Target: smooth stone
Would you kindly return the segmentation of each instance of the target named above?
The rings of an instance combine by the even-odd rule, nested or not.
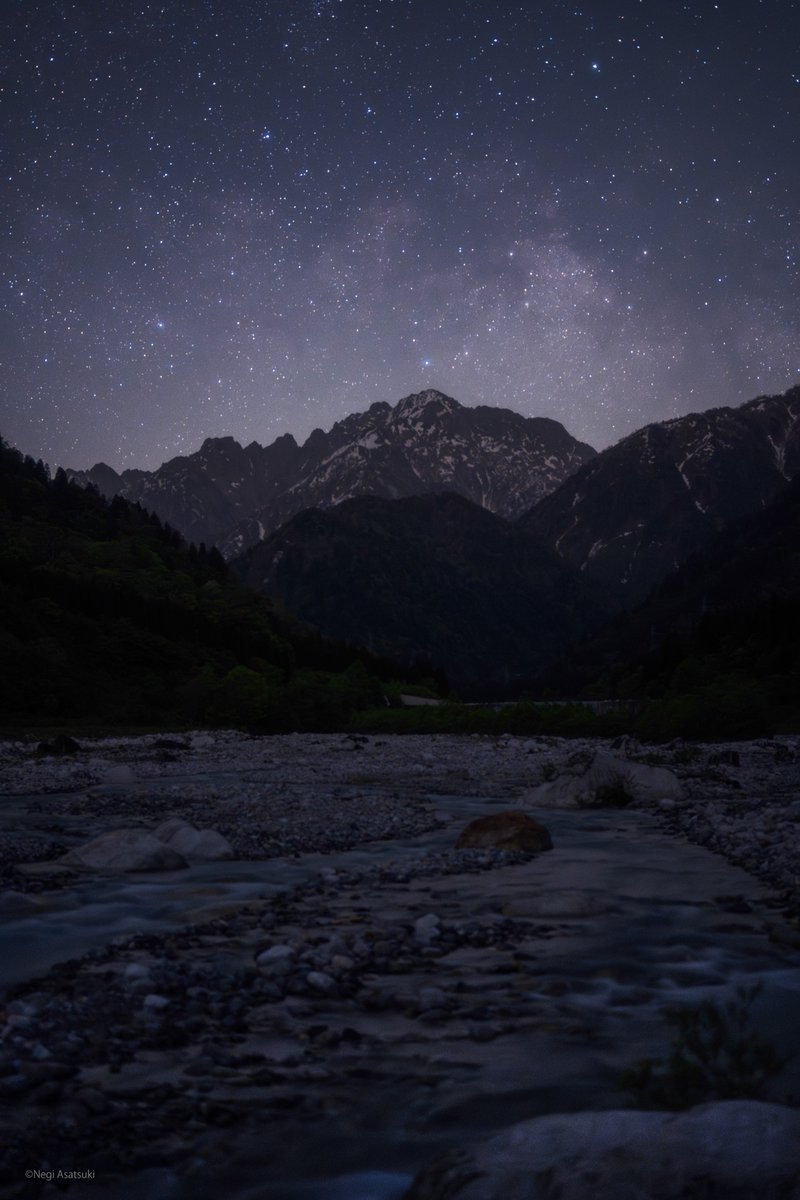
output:
[[[176,816],[172,816],[160,824],[153,832],[153,836],[166,844],[170,839],[178,830],[186,828],[190,829],[193,828],[190,823],[183,818]]]
[[[126,965],[123,973],[126,980],[133,981],[139,981],[151,978],[151,972],[150,968],[140,963],[133,962]]]
[[[424,944],[428,944],[433,940],[439,937],[440,933],[440,918],[435,914],[429,913],[415,920],[414,927],[414,937],[416,941]],[[376,953],[378,950],[378,943],[375,947]]]
[[[201,862],[230,860],[235,857],[235,852],[229,841],[216,831],[211,829],[197,830],[187,825],[176,830],[168,840],[169,848],[176,851],[189,861]]]
[[[306,977],[307,984],[314,990],[323,994],[329,994],[337,990],[337,984],[335,979],[330,975],[324,972],[316,971],[311,971]]]
[[[285,944],[276,944],[263,951],[256,956],[256,963],[260,966],[270,965],[282,961],[295,958],[295,950],[292,946]]]
[[[63,856],[58,862],[71,866],[113,871],[148,871],[171,870],[187,867],[186,861],[180,854],[151,835],[137,830],[123,829],[106,833]]]
[[[522,1122],[477,1145],[451,1155],[420,1173],[408,1193],[407,1200],[550,1200],[557,1195],[560,1200],[683,1200],[689,1196],[713,1197],[722,1200],[750,1200],[761,1195],[772,1200],[796,1200],[798,1193],[800,1110],[746,1099],[711,1103],[680,1113],[619,1110],[549,1115]]]
[[[475,819],[463,829],[456,843],[456,849],[491,849],[532,853],[553,849],[552,840],[548,830],[536,820],[519,810],[509,810]]]
[[[621,806],[630,802],[658,802],[668,799],[679,801],[685,799],[685,789],[676,775],[666,768],[645,765],[597,751],[588,766],[569,771],[524,793],[521,800],[532,805],[545,805],[559,808]]]

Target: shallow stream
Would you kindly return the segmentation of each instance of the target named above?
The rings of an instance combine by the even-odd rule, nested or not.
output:
[[[277,1163],[271,1148],[234,1128],[224,1132],[225,1168],[212,1148],[207,1169],[186,1180],[163,1168],[144,1171],[106,1195],[98,1181],[84,1190],[93,1200],[228,1197],[238,1200],[397,1200],[417,1168],[435,1154],[501,1126],[538,1113],[625,1105],[614,1085],[620,1069],[645,1056],[664,1053],[669,1035],[662,1013],[664,1006],[730,998],[743,983],[762,985],[752,1013],[760,1031],[793,1059],[780,1086],[800,1094],[799,964],[796,952],[774,939],[779,924],[762,885],[718,856],[668,837],[651,816],[637,811],[539,811],[556,847],[522,865],[475,873],[429,877],[375,896],[376,909],[407,904],[413,917],[432,910],[448,920],[493,913],[545,923],[550,933],[527,950],[514,982],[517,1001],[544,1016],[536,1032],[508,1033],[485,1046],[454,1036],[414,1035],[403,1023],[387,1021],[383,1043],[389,1056],[407,1055],[411,1072],[424,1068],[447,1076],[417,1111],[389,1113],[376,1058],[377,1079],[354,1104],[355,1117],[295,1127]],[[88,875],[66,889],[43,897],[42,911],[4,919],[0,940],[3,983],[14,983],[121,936],[145,930],[164,932],[313,878],[323,869],[411,864],[422,852],[448,850],[466,821],[508,803],[487,797],[437,796],[429,798],[443,820],[439,830],[411,839],[370,843],[351,850],[258,862],[215,863],[163,874],[100,878]],[[481,963],[457,952],[446,969],[458,972],[464,988],[480,992]],[[0,821],[23,821],[32,797],[6,799]],[[385,1107],[367,1119],[370,1104]]]

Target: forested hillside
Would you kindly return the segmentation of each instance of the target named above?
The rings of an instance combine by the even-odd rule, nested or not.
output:
[[[107,502],[94,491],[69,482],[61,470],[51,481],[47,468],[0,442],[0,718],[6,725],[77,722],[155,727],[159,724],[236,724],[260,729],[323,728],[338,724],[354,709],[379,702],[392,665],[320,638],[231,577],[218,551],[186,545],[179,534],[148,513],[120,498]]]

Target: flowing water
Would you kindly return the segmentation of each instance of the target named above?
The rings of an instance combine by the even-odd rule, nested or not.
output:
[[[226,1130],[227,1164],[193,1176],[189,1184],[164,1168],[142,1172],[112,1193],[122,1200],[230,1196],[242,1200],[399,1200],[415,1169],[432,1155],[516,1120],[546,1112],[622,1106],[613,1084],[621,1067],[666,1048],[663,1006],[731,997],[738,986],[757,983],[762,989],[752,1013],[760,1031],[789,1056],[800,1053],[800,1029],[795,1016],[800,998],[800,968],[796,953],[767,936],[776,921],[763,886],[718,856],[666,836],[654,818],[636,811],[542,811],[556,848],[521,866],[434,878],[376,897],[376,908],[418,903],[450,920],[493,912],[544,923],[550,932],[531,949],[515,980],[516,1000],[534,1013],[554,1014],[534,1032],[499,1037],[486,1047],[464,1040],[415,1039],[404,1024],[387,1022],[386,1050],[446,1077],[416,1114],[384,1111],[389,1099],[376,1078],[373,1105],[385,1107],[370,1123],[361,1116],[350,1126],[337,1118],[294,1130],[297,1146],[283,1148],[281,1162],[274,1165],[258,1140]],[[173,930],[233,904],[245,903],[314,878],[321,869],[410,863],[423,851],[447,850],[465,822],[501,803],[485,797],[435,796],[435,807],[448,821],[439,830],[415,838],[372,843],[351,850],[267,861],[202,864],[179,872],[121,877],[79,877],[74,885],[45,898],[42,911],[3,920],[2,975],[6,984],[39,974],[52,965],[132,932]],[[456,954],[449,968],[460,971],[464,988],[480,993],[480,957]],[[6,799],[2,821],[25,821],[32,796]],[[796,1058],[782,1086],[800,1092]],[[106,1200],[101,1187],[86,1187],[85,1196]]]

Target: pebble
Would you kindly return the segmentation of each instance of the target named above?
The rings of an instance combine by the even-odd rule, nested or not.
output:
[[[433,940],[439,937],[440,931],[440,920],[438,916],[432,913],[428,913],[415,921],[414,928],[414,939],[424,945],[428,944]]]
[[[0,1089],[17,1124],[0,1151],[0,1166],[25,1167],[34,1144],[104,1153],[116,1165],[153,1150],[160,1126],[191,1156],[213,1125],[233,1122],[228,1088],[264,1087],[262,1120],[325,1103],[331,1072],[319,1059],[324,1048],[345,1047],[365,1076],[371,1071],[371,1032],[336,1027],[365,1013],[419,1019],[414,1036],[437,1042],[437,1022],[464,1020],[469,1040],[481,1044],[501,1035],[514,1015],[507,993],[488,1005],[479,988],[458,990],[448,976],[435,974],[439,957],[461,947],[506,947],[537,932],[534,923],[496,916],[451,921],[425,909],[415,920],[380,920],[368,908],[374,889],[457,873],[477,873],[529,859],[495,851],[422,851],[412,860],[360,868],[324,868],[314,881],[268,901],[259,911],[244,909],[189,931],[128,935],[74,963],[64,964],[9,1002],[0,1042]],[[442,824],[435,788],[480,796],[491,776],[493,797],[512,800],[535,782],[545,760],[553,771],[592,745],[551,739],[435,738],[423,754],[415,738],[347,741],[336,735],[249,739],[234,733],[187,735],[188,750],[176,766],[159,758],[152,738],[89,744],[64,764],[36,758],[35,747],[15,742],[0,745],[5,791],[41,794],[39,813],[54,835],[0,834],[0,885],[21,892],[51,888],[55,878],[16,874],[16,862],[55,858],[67,848],[54,824],[86,816],[89,786],[93,822],[134,819],[149,829],[172,816],[220,829],[243,858],[261,859],[311,850],[327,851],[387,837],[413,837]],[[671,834],[707,846],[783,891],[796,912],[800,863],[798,846],[797,741],[764,740],[730,747],[647,747],[628,744],[625,753],[675,769],[687,786],[688,800],[651,809]],[[173,1081],[142,1092],[128,1077],[128,1066],[162,1061],[176,1063]],[[175,784],[172,773],[259,771],[259,781]],[[280,1058],[250,1057],[246,1039],[251,1024],[285,1045]],[[359,920],[333,929],[327,907],[348,890]],[[137,791],[103,789],[102,771],[123,767],[138,779]],[[645,1000],[626,985],[616,993],[616,1004],[629,1007]],[[722,911],[747,915],[742,897],[720,897]],[[795,948],[800,937],[777,923],[770,935]],[[244,966],[227,950],[251,938]],[[514,981],[508,953],[495,973]],[[418,984],[426,978],[445,979],[448,987]],[[357,755],[331,752],[357,746]]]
[[[338,990],[336,980],[330,975],[324,972],[316,971],[311,971],[306,977],[306,982],[310,988],[317,992],[327,995],[334,993]]]
[[[143,1008],[156,1011],[166,1008],[170,1002],[168,998],[158,994],[151,993],[146,996],[143,1001]]]

